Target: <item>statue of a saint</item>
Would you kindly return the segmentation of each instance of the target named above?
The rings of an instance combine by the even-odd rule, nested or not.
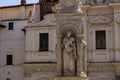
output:
[[[72,32],[70,31],[68,31],[64,39],[63,40],[63,45],[62,43],[63,48],[63,52],[64,66],[64,71],[74,72],[75,70],[75,59],[77,59],[76,52],[75,39],[75,38],[71,36],[72,34]]]
[[[28,23],[33,23],[34,19],[33,21],[33,16],[32,11],[30,11],[28,17]]]

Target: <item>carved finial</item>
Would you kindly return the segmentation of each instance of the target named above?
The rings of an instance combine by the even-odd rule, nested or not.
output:
[[[55,13],[59,13],[59,12],[61,8],[61,4],[59,3],[57,4],[53,7],[52,8],[53,12]]]
[[[30,11],[29,14],[28,19],[28,23],[33,23],[34,20],[33,19],[32,11]]]
[[[26,4],[26,0],[21,0],[21,5],[25,5]]]
[[[83,13],[82,8],[82,4],[81,0],[79,0],[78,3],[78,11],[79,13]]]
[[[80,73],[80,77],[84,77],[83,78],[87,77],[86,73],[83,71]]]

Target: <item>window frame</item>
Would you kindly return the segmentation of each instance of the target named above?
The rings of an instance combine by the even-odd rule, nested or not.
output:
[[[13,65],[13,55],[6,55],[6,65]]]
[[[8,30],[14,30],[14,22],[9,22],[8,25]],[[11,26],[12,24],[12,28]]]
[[[41,52],[49,51],[49,33],[39,33],[39,50]],[[41,41],[42,39],[41,39],[42,35],[46,35],[47,36],[47,44],[45,44],[45,45],[47,45],[47,48],[42,48],[41,43],[42,43],[42,45],[44,45],[44,43]],[[46,46],[45,46],[46,47]]]
[[[102,50],[107,49],[107,38],[106,33],[107,35],[106,30],[96,30],[95,33],[95,47],[96,45],[95,49],[98,50]],[[104,42],[105,43],[102,47],[98,47],[99,44],[96,43],[98,43],[97,39],[98,41],[97,36],[97,34],[100,34],[101,32],[103,36],[104,35],[103,39],[104,38],[105,39]],[[98,31],[99,33],[97,33]],[[102,33],[103,31],[104,33]]]

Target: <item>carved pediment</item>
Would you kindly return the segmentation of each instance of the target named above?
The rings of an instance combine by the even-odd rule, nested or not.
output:
[[[111,22],[111,19],[105,16],[99,15],[100,16],[91,17],[93,18],[89,19],[89,22],[93,24],[102,23],[107,23]]]

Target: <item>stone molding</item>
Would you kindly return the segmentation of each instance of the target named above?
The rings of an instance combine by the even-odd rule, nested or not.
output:
[[[77,19],[81,19],[79,18],[84,16],[85,15],[78,13],[64,13],[60,14],[55,14],[56,19],[58,20],[69,19],[69,20],[72,19],[70,20]]]
[[[116,21],[120,26],[120,17],[116,19]]]
[[[114,3],[111,3],[108,5],[115,9],[118,9],[119,11],[120,7],[119,9],[120,5],[120,3],[116,3],[118,2]]]
[[[45,26],[47,27],[43,26],[38,26],[28,27],[28,26],[24,28],[26,31],[29,30],[34,30],[47,29],[48,30],[49,29],[53,29],[57,26]]]
[[[56,69],[56,64],[50,63],[48,64],[43,63],[39,64],[23,64],[23,66],[25,70],[30,69],[28,70],[33,69],[37,69],[37,71],[55,71]]]
[[[111,63],[89,63],[88,66],[88,71],[114,71],[115,69],[114,65]]]
[[[30,63],[32,64],[24,64],[22,65],[24,69],[24,75],[27,76],[31,76],[33,74],[31,73],[42,72],[52,72],[56,71],[56,69],[57,65],[54,63],[55,64],[51,63],[47,63],[49,64],[45,63],[34,64]]]
[[[102,52],[100,51],[105,52],[109,52],[120,51],[120,49],[109,49],[101,50],[91,49],[86,50],[89,52],[87,53],[93,53],[95,51]]]
[[[55,79],[53,80],[89,80],[89,78],[87,77],[69,77],[65,76],[67,77],[55,77]]]
[[[113,63],[112,64],[116,67],[120,67],[120,62],[115,62]]]
[[[107,4],[113,1],[111,0],[89,0],[89,3],[92,5],[100,5]]]
[[[91,79],[92,80],[114,80],[110,78],[111,77],[105,76],[97,76]]]
[[[102,15],[97,15],[99,16],[96,16],[88,20],[89,23],[92,24],[107,24],[111,22],[113,20],[107,17]]]
[[[51,80],[47,77],[41,77],[36,80]]]

